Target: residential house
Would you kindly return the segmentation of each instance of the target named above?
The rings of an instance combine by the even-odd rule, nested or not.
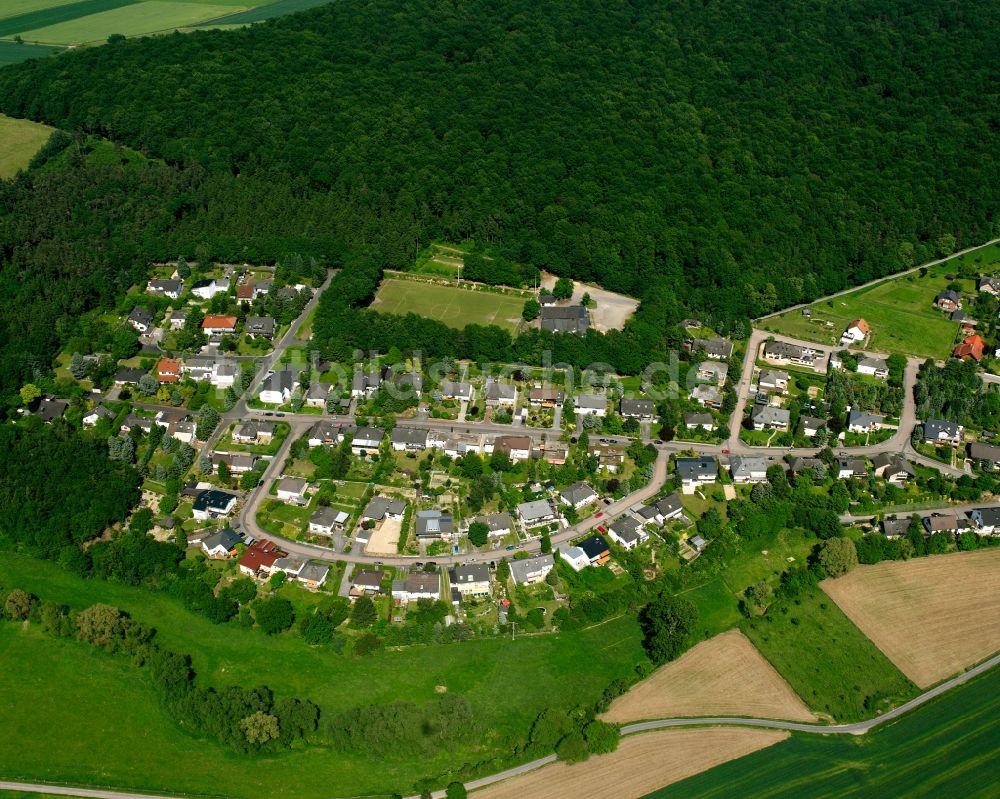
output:
[[[675,466],[676,472],[681,481],[683,494],[693,494],[699,487],[717,482],[718,464],[713,456],[704,455],[696,457],[676,457]]]
[[[486,382],[484,397],[487,407],[515,407],[517,399],[517,389],[514,385],[503,383],[491,379]]]
[[[551,502],[546,499],[541,499],[518,504],[516,510],[518,515],[523,525],[528,528],[544,523],[553,521],[557,519],[558,515]]]
[[[552,408],[556,406],[561,406],[565,400],[565,393],[561,390],[552,388],[534,387],[529,392],[529,404],[534,407]]]
[[[968,451],[969,459],[976,463],[979,468],[990,470],[996,470],[1000,462],[1000,446],[990,445],[979,442],[971,442],[968,447]]]
[[[705,356],[713,360],[728,361],[733,352],[733,343],[725,339],[717,338],[711,338],[707,339],[697,339],[692,342],[691,349],[696,352],[699,351],[703,352]]]
[[[888,519],[883,519],[880,524],[883,534],[890,539],[894,539],[903,537],[907,535],[910,523],[908,518],[892,518]]]
[[[417,372],[408,372],[399,376],[396,380],[396,387],[404,394],[412,393],[412,395],[418,398],[422,396],[424,381],[423,375]]]
[[[490,514],[477,516],[472,519],[470,524],[478,523],[486,525],[489,531],[488,535],[491,537],[502,537],[511,533],[513,529],[513,525],[509,513],[504,512]]]
[[[863,458],[854,458],[843,455],[837,458],[835,466],[838,479],[862,479],[868,476],[867,461]]]
[[[341,440],[342,430],[341,425],[332,421],[324,420],[317,422],[310,428],[308,442],[310,447],[315,447],[323,445],[330,446],[337,444]],[[351,434],[353,437],[353,430]]]
[[[1000,297],[1000,278],[992,277],[983,277],[978,280],[977,285],[978,291],[988,293],[996,297]]]
[[[611,555],[609,546],[606,540],[600,535],[595,533],[576,543],[576,546],[580,548],[586,555],[590,564],[599,566],[607,563]]]
[[[228,278],[219,278],[199,281],[193,284],[191,290],[192,295],[204,299],[209,300],[213,298],[216,294],[229,292],[230,282]]]
[[[127,318],[129,324],[140,333],[146,333],[152,326],[154,317],[152,313],[146,309],[139,306],[135,306]]]
[[[620,413],[623,418],[635,418],[641,421],[652,421],[655,411],[655,404],[652,400],[627,398],[623,397],[620,402]]]
[[[821,418],[808,416],[799,416],[799,423],[802,429],[802,434],[808,438],[812,438],[816,436],[822,431],[826,429],[827,425],[826,420]]]
[[[532,442],[530,437],[525,435],[520,436],[512,435],[507,435],[503,436],[497,436],[492,443],[492,452],[506,452],[512,461],[520,461],[530,459],[532,448]]]
[[[253,285],[253,299],[256,300],[263,296],[270,294],[274,284],[274,279],[264,279],[256,281]]]
[[[288,555],[284,555],[276,560],[272,565],[270,571],[273,574],[278,572],[282,572],[293,579],[297,579],[302,570],[306,564],[306,560],[298,556]]]
[[[93,427],[97,425],[101,419],[115,420],[116,414],[103,405],[98,405],[86,412],[82,418],[82,424],[87,427]]]
[[[317,380],[312,380],[306,391],[304,398],[304,404],[308,407],[323,409],[326,407],[328,398],[332,388],[331,384],[323,383]]]
[[[249,316],[246,317],[244,329],[248,337],[253,338],[273,339],[275,333],[276,325],[275,319],[271,317],[265,317]]]
[[[530,585],[542,582],[550,571],[554,568],[554,560],[552,554],[547,554],[525,559],[513,559],[508,561],[511,577],[517,585]]]
[[[269,575],[274,564],[277,560],[285,555],[275,544],[267,539],[261,539],[248,547],[238,562],[241,573],[252,578],[257,578]]]
[[[114,384],[117,386],[132,385],[136,385],[146,372],[141,369],[135,368],[122,368],[117,371],[114,377]]]
[[[895,485],[901,485],[908,480],[915,479],[916,475],[915,469],[909,461],[900,454],[881,453],[873,459],[873,467],[875,475]]]
[[[676,493],[672,493],[647,506],[644,506],[638,509],[637,514],[645,521],[663,525],[670,520],[683,516],[683,508],[680,497]]]
[[[859,359],[857,365],[857,373],[872,376],[881,379],[886,379],[890,373],[886,359],[876,356],[865,355]]]
[[[385,436],[385,432],[382,428],[368,427],[359,427],[355,431],[351,441],[351,447],[352,451],[355,455],[359,455],[363,453],[374,453],[378,451]]]
[[[129,433],[135,429],[139,429],[147,433],[151,431],[154,424],[153,420],[147,418],[139,417],[134,414],[128,414],[120,427],[120,432]]]
[[[167,429],[167,434],[171,437],[184,443],[190,444],[194,441],[196,432],[196,424],[192,422],[182,421],[170,423]]]
[[[442,400],[472,401],[473,389],[471,383],[465,382],[442,381],[439,388]]]
[[[723,397],[716,387],[706,384],[702,384],[696,386],[690,393],[690,398],[694,401],[703,406],[717,409],[722,407]]]
[[[566,306],[542,306],[540,314],[540,323],[541,329],[557,333],[565,333],[581,335],[585,335],[589,326],[589,319],[586,308],[579,305],[568,305]]]
[[[468,563],[454,566],[449,573],[450,586],[460,592],[463,597],[475,597],[488,596],[491,591],[491,576],[489,568],[486,564],[474,564]]]
[[[934,305],[940,310],[950,313],[962,307],[962,301],[959,293],[951,289],[946,289],[937,294],[934,301]]]
[[[587,394],[579,394],[574,397],[574,408],[577,416],[589,416],[604,417],[607,412],[607,398],[605,394],[599,393],[589,393]]]
[[[743,456],[735,455],[730,458],[730,472],[734,483],[741,483],[739,484],[766,482],[768,463],[764,457]]]
[[[804,346],[776,340],[765,342],[762,348],[762,358],[768,362],[780,364],[791,363],[806,366],[813,367],[817,359],[823,355],[820,351],[810,346]]]
[[[460,457],[470,453],[482,453],[484,449],[480,436],[469,434],[451,434],[442,442],[440,448],[444,450],[445,454],[451,457]],[[491,452],[494,445],[490,444]]]
[[[278,483],[276,491],[278,499],[289,502],[301,505],[306,504],[306,491],[308,487],[308,481],[302,478],[288,477],[283,477]]]
[[[343,530],[349,518],[349,513],[327,506],[321,506],[311,515],[308,527],[308,531],[313,534],[332,537],[334,533]]]
[[[146,293],[167,297],[171,299],[178,299],[183,287],[183,283],[181,280],[169,279],[154,279],[147,282]]]
[[[557,465],[561,465],[565,463],[569,455],[569,449],[566,445],[555,442],[545,442],[540,445],[536,452],[537,457],[551,464]]]
[[[958,447],[962,441],[964,427],[948,420],[929,419],[924,422],[924,442],[937,446],[949,444],[953,447]]]
[[[238,475],[247,473],[253,469],[258,459],[256,455],[247,453],[231,452],[217,452],[212,452],[211,459],[213,466],[217,468],[221,464],[225,463],[231,474]]]
[[[391,588],[393,600],[404,603],[413,602],[423,599],[439,600],[441,596],[441,582],[440,575],[436,573],[425,573],[420,572],[409,575],[406,579],[393,580]]]
[[[156,376],[159,383],[175,383],[180,380],[181,372],[181,362],[178,360],[164,357],[159,360],[155,368]]]
[[[454,518],[450,512],[444,512],[438,509],[416,511],[415,534],[418,540],[430,540],[451,539],[454,534]]]
[[[167,430],[174,424],[182,421],[188,418],[189,412],[183,408],[171,408],[157,411],[154,417],[154,422],[161,427]]]
[[[206,315],[203,320],[202,325],[202,329],[205,334],[210,336],[230,334],[235,333],[237,322],[237,317],[232,315]]]
[[[566,564],[576,572],[590,566],[591,562],[586,552],[578,546],[563,544],[558,546],[562,562]]]
[[[69,406],[68,401],[47,397],[40,399],[36,414],[46,423],[50,423],[56,419],[61,418],[65,413]]]
[[[881,429],[884,421],[884,417],[880,415],[859,411],[852,410],[849,414],[847,428],[849,432],[860,434],[875,432]]]
[[[808,470],[824,475],[826,471],[826,465],[821,459],[810,457],[794,457],[789,464],[789,472],[793,475],[799,475]]]
[[[638,546],[647,539],[648,535],[637,520],[630,516],[622,516],[609,526],[609,536],[617,543],[624,548],[630,550]]]
[[[216,489],[208,489],[200,492],[194,499],[192,506],[192,515],[195,520],[206,521],[210,519],[222,518],[230,514],[237,500],[237,495]]]
[[[541,292],[538,297],[538,301],[541,307],[549,307],[557,305],[557,301],[553,294],[546,292]]]
[[[926,535],[930,535],[936,533],[949,533],[953,534],[957,532],[960,526],[958,517],[953,514],[933,514],[929,516],[923,517],[922,522]]]
[[[379,496],[374,496],[367,505],[361,516],[362,520],[382,521],[383,519],[402,520],[405,511],[406,505],[405,501]]]
[[[863,319],[856,319],[849,324],[840,339],[840,346],[860,345],[867,339],[871,331],[869,324]]]
[[[686,429],[691,430],[695,430],[700,428],[707,431],[712,431],[715,426],[713,418],[710,413],[686,412],[683,415],[683,419]]]
[[[768,429],[787,432],[790,424],[790,410],[783,408],[757,404],[752,409],[749,417],[754,429],[759,431]]]
[[[397,451],[420,451],[427,448],[427,431],[422,429],[402,427],[395,427],[391,433],[391,440],[392,448]]]
[[[294,369],[287,368],[270,374],[262,384],[258,396],[261,403],[273,405],[281,405],[290,402],[296,386],[298,374]]]
[[[382,582],[387,577],[386,573],[380,570],[362,569],[355,574],[351,579],[351,583],[349,593],[350,597],[371,596],[377,595],[382,592]]]
[[[303,567],[300,571],[297,578],[298,582],[306,588],[310,590],[317,590],[324,585],[329,575],[330,567],[325,564],[309,561]]]
[[[1000,532],[1000,507],[994,506],[973,509],[969,514],[977,532],[983,535],[994,535]]]
[[[365,372],[358,371],[354,373],[352,380],[351,396],[357,398],[367,398],[372,396],[382,386],[382,377],[381,372],[377,371]]]
[[[714,384],[720,387],[725,384],[728,374],[728,364],[724,362],[712,361],[706,361],[698,365],[695,377],[696,381],[705,383]]]
[[[599,469],[604,470],[612,474],[617,473],[624,463],[626,452],[623,446],[615,444],[594,443],[588,447],[588,457],[593,457],[597,459]]]
[[[598,500],[598,495],[590,485],[582,481],[573,484],[562,490],[559,495],[560,501],[564,504],[577,510]]]
[[[773,369],[762,369],[759,374],[758,379],[758,390],[783,394],[787,394],[790,377],[787,372]]]
[[[207,557],[214,559],[228,559],[236,555],[236,547],[242,540],[240,536],[228,526],[219,531],[214,533],[201,540],[201,548]]]
[[[168,321],[170,329],[175,331],[183,329],[187,321],[188,313],[182,310],[171,310]]]
[[[255,420],[250,420],[237,425],[232,435],[232,442],[241,444],[266,445],[272,443],[276,427],[274,423]]]
[[[967,337],[953,349],[953,357],[964,360],[968,359],[972,359],[978,362],[983,358],[985,347],[985,342],[979,335],[974,334]]]
[[[254,298],[254,285],[250,282],[243,282],[237,285],[236,298],[239,303],[244,306],[252,302]]]

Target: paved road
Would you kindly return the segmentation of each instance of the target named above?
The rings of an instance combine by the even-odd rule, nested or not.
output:
[[[817,298],[809,302],[796,305],[759,317],[754,321],[759,321],[770,318],[792,311],[804,308],[814,304],[832,299],[894,279],[940,264],[999,242],[1000,238],[996,238],[977,245],[964,249],[946,257],[930,261],[890,275],[878,278],[861,285],[841,290],[833,294]]]

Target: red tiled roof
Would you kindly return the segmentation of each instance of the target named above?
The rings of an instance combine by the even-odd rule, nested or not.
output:
[[[158,381],[162,383],[172,383],[179,381],[181,363],[177,359],[161,358],[156,367],[157,377]]]
[[[238,299],[252,299],[254,291],[252,283],[245,283],[238,286],[236,295]]]
[[[247,549],[239,561],[240,566],[256,573],[262,568],[270,568],[277,559],[284,555],[274,543],[265,539],[256,542]]]
[[[985,344],[984,340],[978,335],[971,335],[956,347],[953,352],[954,357],[962,359],[968,358],[972,358],[977,361],[981,360],[984,354]]]
[[[202,325],[202,329],[235,329],[238,317],[229,315],[209,315],[204,318]]]

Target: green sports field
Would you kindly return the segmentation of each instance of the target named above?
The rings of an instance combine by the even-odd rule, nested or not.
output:
[[[896,278],[809,306],[812,315],[807,317],[798,309],[761,321],[758,326],[768,331],[829,345],[835,345],[850,320],[865,318],[872,326],[872,337],[868,347],[875,351],[896,352],[920,357],[947,358],[958,337],[960,327],[932,305],[935,296],[950,283],[947,274],[961,274],[964,267],[991,275],[1000,269],[1000,248],[994,245],[931,268],[923,278],[917,273]],[[971,278],[959,279],[963,294],[974,295],[976,291],[975,280]]]
[[[382,282],[371,307],[379,312],[403,315],[412,313],[440,321],[452,327],[461,328],[468,324],[493,324],[513,331],[518,327],[525,301],[523,297],[513,296],[478,290],[389,278]]]
[[[47,126],[26,120],[12,118],[0,115],[0,178],[8,178],[27,167],[32,158],[45,143],[54,130]]]
[[[965,799],[985,799],[996,796],[1000,774],[1000,670],[993,671],[886,726],[861,737],[800,735],[751,755],[730,762],[649,795],[646,799],[753,799],[843,797],[894,799],[898,797],[961,797]]]

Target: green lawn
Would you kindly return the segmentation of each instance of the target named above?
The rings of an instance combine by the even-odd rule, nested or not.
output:
[[[486,325],[493,324],[514,331],[520,322],[525,299],[520,297],[485,291],[390,278],[382,281],[371,307],[379,312],[403,315],[410,312],[440,321],[452,327],[460,328],[471,323]]]
[[[874,286],[811,305],[812,317],[805,317],[799,309],[762,321],[759,326],[772,332],[815,341],[829,345],[836,343],[848,322],[861,316],[873,326],[869,348],[881,351],[898,352],[923,357],[946,358],[958,335],[958,326],[943,313],[932,306],[934,297],[950,283],[945,275],[957,273],[964,267],[987,273],[994,273],[1000,265],[1000,248],[991,246],[933,268],[923,278],[917,273],[887,280]],[[975,280],[967,278],[959,281],[963,287],[963,293],[976,294]],[[824,324],[832,321],[830,328]]]
[[[636,619],[626,616],[586,630],[551,636],[488,639],[449,645],[413,647],[356,659],[309,647],[291,633],[272,637],[233,625],[218,626],[186,611],[169,598],[143,590],[75,578],[55,565],[8,553],[0,564],[0,585],[17,586],[79,608],[101,601],[115,604],[158,629],[158,638],[165,646],[191,654],[200,679],[215,685],[269,685],[278,693],[311,698],[328,714],[361,703],[406,699],[425,703],[438,696],[437,685],[467,696],[484,730],[478,740],[461,743],[459,751],[413,762],[402,758],[347,755],[317,747],[266,757],[242,758],[212,743],[188,737],[166,718],[140,672],[123,660],[107,658],[79,643],[54,640],[7,625],[0,626],[0,762],[0,774],[12,777],[242,797],[301,797],[358,796],[409,790],[416,779],[510,751],[514,741],[523,739],[533,718],[546,706],[567,707],[596,700],[613,678],[626,676],[644,658]],[[45,741],[45,745],[25,746],[25,741]]]
[[[962,797],[966,799],[985,799],[996,796],[1000,775],[1000,737],[997,733],[997,719],[1000,712],[1000,670],[995,670],[886,726],[861,737],[796,735],[787,741],[717,767],[649,795],[646,799],[725,799],[736,796],[746,799],[849,797],[891,799],[897,797]]]
[[[53,128],[27,120],[12,118],[0,115],[0,179],[12,177],[20,170],[25,169],[31,160],[53,132]]]
[[[894,706],[916,694],[916,688],[825,594],[817,589],[803,594],[796,600],[770,609],[767,616],[743,623],[742,629],[803,700],[816,712],[829,715],[838,721],[852,721],[871,717],[887,703]]]

